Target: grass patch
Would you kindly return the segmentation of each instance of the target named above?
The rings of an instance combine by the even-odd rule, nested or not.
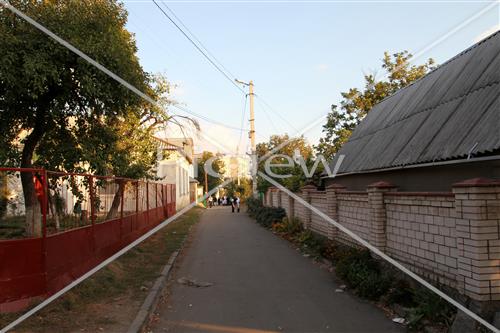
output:
[[[136,315],[137,310],[146,296],[148,290],[153,284],[173,252],[179,249],[187,236],[192,226],[198,222],[201,208],[194,208],[127,253],[89,278],[41,311],[24,322],[15,329],[19,332],[67,332],[80,330],[91,331],[121,331],[127,328]],[[17,314],[0,314],[0,326],[3,327],[21,315]]]

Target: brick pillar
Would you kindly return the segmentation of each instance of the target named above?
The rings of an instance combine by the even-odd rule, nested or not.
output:
[[[347,189],[343,185],[337,184],[330,184],[325,188],[326,194],[327,206],[328,208],[327,215],[338,223],[339,219],[338,209],[339,211],[338,193]],[[333,225],[329,223],[328,238],[330,239],[334,239],[338,236],[338,232],[339,232],[338,228]]]
[[[458,262],[457,289],[474,300],[479,301],[500,300],[500,181],[481,178],[476,178],[453,184],[453,191],[455,196],[457,247],[458,251]]]
[[[289,213],[289,219],[293,219],[295,216],[295,201],[293,197],[289,195],[288,196],[288,204],[289,210],[288,215]]]
[[[269,206],[272,207],[274,207],[274,198],[276,194],[276,190],[278,190],[274,187],[270,189],[270,202]]]
[[[268,199],[268,206],[272,207],[273,203],[273,189],[272,187],[268,189],[269,198]]]
[[[386,211],[384,201],[384,192],[395,191],[397,187],[387,182],[381,181],[369,185],[367,189],[370,209],[370,225],[369,242],[382,251],[385,251],[387,235],[386,234]]]
[[[316,187],[313,185],[308,184],[301,188],[301,198],[309,204],[311,204],[311,192],[316,191]],[[312,212],[310,208],[306,206],[302,207],[304,213],[303,216],[303,225],[305,229],[309,229],[311,224],[311,222]]]

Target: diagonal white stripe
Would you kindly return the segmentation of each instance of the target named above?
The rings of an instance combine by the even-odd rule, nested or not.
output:
[[[500,333],[500,330],[496,328],[478,315],[465,307],[419,276],[368,242],[315,207],[294,193],[284,187],[266,174],[259,172],[259,175],[278,188],[315,213],[325,220],[339,229],[380,257],[427,288],[438,295],[457,308],[489,329],[493,332]]]

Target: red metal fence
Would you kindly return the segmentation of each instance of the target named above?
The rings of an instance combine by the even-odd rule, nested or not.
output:
[[[54,172],[38,169],[0,168],[0,312],[16,311],[25,307],[36,297],[44,297],[56,292],[158,224],[166,218],[175,214],[175,185],[113,177],[107,177],[84,174]]]

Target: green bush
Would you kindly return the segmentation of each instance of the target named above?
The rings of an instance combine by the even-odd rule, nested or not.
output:
[[[355,289],[361,297],[364,297],[373,300],[377,300],[388,291],[391,285],[391,277],[382,273],[378,262],[373,258],[368,250],[344,249],[337,254],[336,255],[337,260],[336,267],[336,274],[343,279],[349,287]]]
[[[268,228],[272,227],[273,223],[279,222],[286,216],[286,212],[283,208],[271,207],[262,207],[256,211],[254,217],[255,217],[257,222],[263,226]]]
[[[247,213],[248,211],[249,216],[255,218],[259,210],[261,210],[263,207],[262,201],[261,200],[256,198],[251,197],[246,199]]]
[[[298,218],[291,218],[285,217],[281,222],[281,223],[274,225],[276,226],[274,229],[279,232],[287,234],[291,236],[295,235],[302,232],[303,230],[303,226],[301,222]]]
[[[424,326],[426,321],[436,324],[440,323],[448,327],[451,325],[453,317],[456,312],[456,309],[442,298],[427,289],[419,288],[415,291],[414,298],[417,306],[411,309],[409,314],[408,323],[409,328],[418,330]]]

